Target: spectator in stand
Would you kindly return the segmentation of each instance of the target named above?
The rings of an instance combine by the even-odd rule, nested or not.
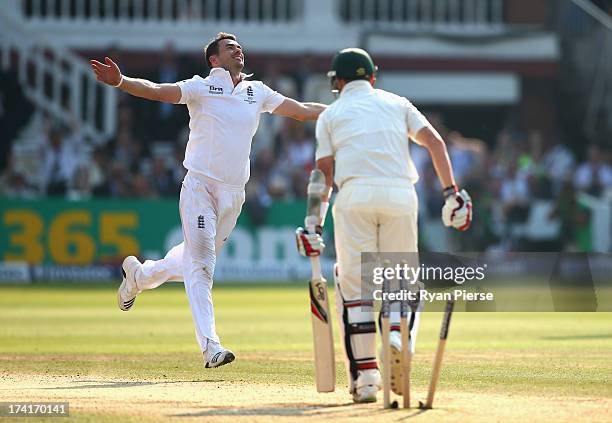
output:
[[[149,178],[142,174],[136,174],[133,179],[133,191],[132,195],[138,198],[145,199],[153,199],[158,198],[158,194],[155,189],[151,184]]]
[[[128,198],[133,196],[133,188],[130,181],[133,180],[133,175],[128,170],[125,164],[121,162],[114,162],[111,168],[109,180],[109,192],[112,197],[123,198]]]
[[[439,191],[439,183],[432,163],[430,161],[421,171],[419,175],[420,177],[419,182],[415,185],[419,200],[419,208],[418,212],[422,222],[432,219],[439,219],[440,198]]]
[[[303,99],[305,95],[305,89],[309,79],[313,74],[313,65],[314,59],[311,53],[306,53],[301,55],[300,65],[296,74],[295,75],[295,79],[297,84],[298,98]]]
[[[77,165],[78,161],[73,147],[64,142],[65,135],[62,129],[54,128],[50,132],[48,142],[42,149],[43,177],[42,184],[44,188],[44,192],[49,196],[63,196],[67,193],[68,186],[73,177],[74,171]]]
[[[31,199],[36,197],[38,193],[32,184],[29,183],[24,173],[17,169],[15,162],[14,155],[10,152],[6,159],[6,166],[0,174],[0,197],[15,199]]]
[[[145,105],[155,109],[154,114],[157,118],[149,128],[148,138],[152,141],[163,140],[173,140],[187,121],[187,115],[184,110],[173,106],[172,104],[157,102],[153,102]],[[182,74],[173,44],[169,41],[165,46],[161,55],[159,68],[157,74],[153,75],[148,79],[162,83],[173,83],[182,79],[188,75]]]
[[[91,186],[93,195],[99,197],[106,197],[110,195],[110,187],[108,179],[109,160],[103,148],[96,148],[93,153],[91,162],[89,165],[89,179]]]
[[[3,188],[0,188],[0,197],[15,199],[33,199],[38,197],[38,192],[27,180],[25,174],[15,171],[8,174]]]
[[[289,189],[289,181],[295,168],[299,168],[305,171],[311,166],[314,155],[314,140],[309,138],[302,125],[297,125],[287,120],[286,119],[275,139],[273,157],[274,165],[268,168],[268,182],[276,178],[277,183],[280,179],[276,177],[283,177]]]
[[[90,176],[91,174],[89,165],[81,164],[75,170],[74,175],[67,193],[67,198],[70,200],[83,200],[90,199],[92,194],[92,189],[90,181]]]
[[[548,140],[544,148],[542,160],[542,165],[545,171],[549,176],[553,184],[554,191],[559,192],[564,182],[571,179],[575,163],[575,159],[573,154],[568,147],[560,142],[556,142]]]
[[[263,180],[263,178],[257,170],[253,170],[249,183],[246,186],[245,209],[247,211],[253,225],[259,226],[264,224],[267,216],[267,211],[272,201],[268,193],[267,187]]]
[[[305,199],[307,196],[307,192],[306,188],[309,181],[309,173],[303,169],[297,168],[291,173],[291,197],[294,199]]]
[[[589,211],[577,201],[577,194],[571,181],[564,181],[560,194],[556,200],[554,208],[550,215],[550,219],[561,219],[561,226],[559,243],[562,247],[562,250],[577,251],[589,251],[591,248],[590,242],[589,219]]]
[[[306,126],[302,124],[293,124],[293,129],[291,132],[291,136],[286,151],[286,155],[289,163],[292,168],[296,168],[296,167],[304,169],[312,166],[315,151],[315,141],[311,133],[308,132]]]
[[[34,109],[33,105],[25,96],[20,84],[16,72],[9,70],[0,70],[0,169],[3,169],[7,163],[4,159],[8,158],[8,153],[11,149],[12,142],[19,132],[29,121]]]
[[[272,150],[264,149],[259,151],[255,158],[253,167],[254,173],[256,173],[260,179],[263,184],[267,186],[268,183],[271,176],[274,172],[274,170],[277,164],[276,158]]]
[[[138,155],[146,155],[148,151],[140,140],[146,139],[150,139],[148,132],[155,130],[156,118],[151,118],[156,116],[156,112],[149,110],[141,110],[130,103],[128,98],[119,104],[117,119],[117,130],[114,138],[108,145],[108,156],[114,158],[114,152],[117,147],[119,134],[122,134],[134,144],[133,150],[138,150]]]
[[[124,129],[130,130],[135,126],[137,126],[136,119],[134,119],[134,115],[133,108],[127,101],[124,101],[119,104],[118,108],[117,117],[117,132],[118,132]]]
[[[528,138],[528,147],[519,160],[520,172],[526,174],[531,200],[537,199],[548,200],[552,199],[554,196],[553,186],[543,164],[543,157],[545,145],[543,137],[540,131],[529,131]]]
[[[289,190],[289,183],[286,177],[282,175],[278,174],[271,177],[268,186],[268,193],[272,200],[281,201],[286,200]]]
[[[261,115],[260,120],[260,124],[254,138],[252,150],[255,153],[262,149],[267,149],[271,148],[276,136],[282,125],[286,124],[286,119],[275,115],[266,113]],[[277,61],[271,60],[266,65],[262,81],[271,88],[279,92],[288,97],[297,98],[297,90],[295,81],[284,75],[279,72],[279,65]]]
[[[493,157],[493,166],[489,169],[499,176],[502,176],[506,169],[510,165],[510,161],[516,158],[518,149],[517,145],[520,143],[520,138],[518,135],[507,129],[502,129],[497,135]]]
[[[503,182],[503,176],[495,172],[491,172],[485,185],[485,191],[483,194],[481,209],[486,207],[486,215],[482,217],[484,224],[489,226],[491,240],[490,243],[483,246],[483,250],[498,242],[504,236],[505,224],[505,218],[504,207],[499,200],[501,197],[501,189]]]
[[[121,128],[119,131],[111,147],[111,156],[113,161],[122,163],[132,172],[136,171],[142,160],[142,153],[141,155],[142,148],[140,142],[133,139],[128,128]]]
[[[268,209],[272,202],[272,199],[268,191],[268,187],[272,169],[275,163],[275,158],[271,149],[261,149],[257,154],[251,164],[251,177],[249,182],[246,186],[246,196],[245,205],[249,215],[253,224],[257,226],[264,224],[266,219]]]
[[[172,175],[178,191],[180,191],[181,184],[186,174],[186,170],[182,164],[184,157],[185,146],[180,144],[177,142],[174,147],[173,162],[174,162],[171,168]]]
[[[601,195],[608,189],[612,188],[612,168],[607,162],[605,158],[605,154],[599,146],[593,144],[588,147],[587,154],[587,161],[579,165],[575,175],[574,182],[577,189],[584,191],[592,195],[597,196]]]
[[[458,184],[463,184],[474,175],[479,175],[486,162],[487,150],[485,143],[481,140],[473,138],[465,138],[462,134],[457,131],[451,131],[448,135],[448,149],[456,179]]]
[[[444,119],[442,114],[437,112],[428,112],[426,116],[432,125],[447,142],[447,146],[450,158],[453,165],[453,170],[458,183],[464,184],[466,180],[470,178],[472,174],[477,175],[484,169],[487,157],[487,149],[485,144],[482,140],[464,137],[459,131],[449,131],[445,124]],[[425,150],[412,144],[411,147],[411,154],[418,172],[423,170],[424,166],[428,166],[431,162],[429,155]]]
[[[297,97],[300,95],[297,91],[296,83],[293,79],[286,75],[281,74],[279,70],[279,62],[271,60],[266,63],[262,80],[266,85],[275,90],[281,92],[285,95],[291,97]]]
[[[151,173],[151,182],[152,188],[156,191],[159,196],[166,197],[171,197],[175,198],[180,192],[180,184],[176,184],[171,171],[166,167],[165,158],[161,156],[158,156],[154,158],[153,157]]]
[[[506,223],[505,233],[510,241],[512,237],[512,225],[518,223],[524,223],[528,217],[529,207],[529,203],[531,198],[529,189],[528,174],[518,169],[518,159],[516,158],[510,162],[500,188],[500,195]]]
[[[282,123],[275,135],[272,150],[274,157],[279,158],[286,154],[286,151],[291,141],[292,137],[292,125],[291,121],[285,119]]]

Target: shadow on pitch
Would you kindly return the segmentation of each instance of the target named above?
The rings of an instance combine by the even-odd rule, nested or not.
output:
[[[412,413],[410,414],[397,419],[397,421],[402,421],[416,417],[429,411],[432,411],[429,409],[411,409]]]
[[[62,387],[55,387],[37,388],[44,390],[64,390],[81,389],[104,388],[118,388],[135,387],[183,383],[218,383],[225,382],[222,380],[202,380],[180,381],[160,381],[138,382],[114,381],[85,380],[74,382],[78,385]]]
[[[194,417],[217,416],[299,416],[304,415],[315,416],[322,411],[337,408],[355,405],[351,402],[340,404],[316,404],[294,403],[289,403],[271,404],[267,406],[259,407],[234,407],[220,406],[208,407],[205,411],[190,413],[185,413],[170,415],[168,417]]]
[[[577,340],[600,339],[608,339],[612,338],[612,333],[608,334],[586,335],[559,336],[547,336],[540,338],[547,340]]]
[[[231,416],[303,416],[327,418],[334,417],[326,414],[340,408],[345,408],[342,412],[344,418],[354,417],[379,416],[383,413],[392,415],[397,414],[397,421],[400,421],[415,417],[429,411],[424,409],[398,410],[385,410],[381,408],[373,408],[368,404],[365,410],[362,405],[357,405],[352,402],[338,404],[327,404],[287,403],[273,404],[262,407],[227,407],[223,406],[209,407],[204,411],[199,412],[168,415],[168,417],[187,417],[191,418],[196,417]]]

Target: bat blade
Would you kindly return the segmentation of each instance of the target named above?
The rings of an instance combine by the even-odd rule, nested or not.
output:
[[[335,389],[335,363],[333,337],[327,287],[327,281],[322,277],[310,280],[309,285],[311,308],[311,316],[313,336],[316,386],[318,392],[333,392]]]

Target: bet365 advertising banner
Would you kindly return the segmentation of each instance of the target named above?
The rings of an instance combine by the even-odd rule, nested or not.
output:
[[[35,271],[34,279],[75,279],[81,269],[98,265],[98,269],[115,268],[126,255],[134,255],[142,259],[159,259],[172,247],[183,241],[177,200],[140,200],[98,199],[86,201],[69,201],[61,199],[50,199],[30,201],[0,199],[0,261],[10,274],[26,264]],[[251,221],[247,210],[243,210],[236,227],[217,259],[216,280],[287,280],[308,277],[309,263],[297,255],[293,231],[304,221],[305,201],[275,203],[267,211],[264,224],[255,226]],[[85,278],[93,279],[111,277],[112,272],[100,270]],[[329,223],[328,232],[333,233]],[[0,281],[4,277],[0,271]]]

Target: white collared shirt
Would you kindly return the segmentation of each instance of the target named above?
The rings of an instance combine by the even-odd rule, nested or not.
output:
[[[202,174],[219,182],[237,187],[245,185],[250,175],[250,163],[249,158],[252,140],[259,124],[260,113],[274,111],[286,98],[259,81],[244,80],[248,76],[243,74],[243,79],[234,87],[230,73],[222,68],[213,68],[208,77],[204,78],[197,75],[190,79],[178,82],[182,94],[179,103],[187,105],[190,118],[189,126],[190,132],[183,164],[187,170]]]
[[[427,120],[407,99],[380,89],[374,89],[368,81],[359,80],[348,83],[343,89],[338,99],[319,116],[316,127],[317,148],[316,159],[328,156],[335,156],[335,182],[340,188],[343,183],[352,178],[400,178],[414,184],[418,179],[418,174],[410,155],[408,137],[414,137],[420,129],[429,125]]]

